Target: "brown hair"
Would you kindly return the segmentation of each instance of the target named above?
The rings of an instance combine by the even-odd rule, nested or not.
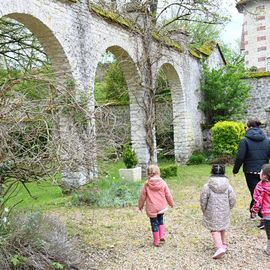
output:
[[[270,164],[264,164],[262,167],[262,175],[265,176],[263,179],[260,180],[265,181],[270,181]]]
[[[259,127],[261,124],[261,122],[257,119],[249,119],[247,122],[247,126],[248,128],[255,127]]]
[[[160,170],[158,166],[156,165],[150,165],[147,169],[147,175],[149,176],[160,175]]]

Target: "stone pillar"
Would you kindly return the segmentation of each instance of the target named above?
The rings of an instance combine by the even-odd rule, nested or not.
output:
[[[266,134],[269,138],[270,136],[270,107],[265,109],[266,115]]]
[[[116,57],[120,64],[124,74],[127,83],[129,94],[130,119],[131,127],[131,137],[132,147],[137,155],[138,161],[138,166],[142,166],[142,175],[145,176],[146,169],[149,164],[150,158],[149,151],[146,140],[145,115],[145,91],[148,91],[143,88],[142,83],[142,75],[139,76],[139,73],[137,67],[128,54],[122,49],[118,47],[111,47],[110,50]]]

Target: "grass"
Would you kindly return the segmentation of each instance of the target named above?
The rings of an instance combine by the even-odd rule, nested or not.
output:
[[[31,193],[31,197],[25,188],[20,184],[18,187],[14,197],[8,201],[8,207],[9,207],[20,202],[16,208],[22,209],[43,210],[50,210],[65,206],[70,207],[74,198],[74,196],[63,195],[61,189],[57,184],[58,183],[52,184],[49,180],[42,182],[25,184]],[[125,183],[120,180],[118,170],[124,167],[124,162],[119,162],[117,163],[105,163],[99,164],[100,172],[100,176],[98,180],[84,187],[84,191],[88,190],[99,190],[103,201],[99,205],[104,207],[109,205],[112,200],[113,192],[125,192],[127,191],[136,193],[136,196],[132,196],[131,201],[126,204],[129,205],[136,205],[137,201],[136,198],[144,179],[140,182],[132,183]],[[178,189],[179,185],[183,186],[183,187],[191,185],[200,188],[209,176],[210,172],[210,165],[190,165],[188,166],[179,166],[177,177],[173,177],[165,179],[172,188],[173,189]],[[166,165],[173,164],[173,160],[160,160],[160,165]],[[231,177],[231,168],[228,166],[228,173]],[[125,205],[121,200],[118,205]],[[116,206],[117,204],[113,204],[110,206]]]
[[[200,210],[199,199],[200,193],[210,174],[211,165],[191,165],[187,166],[179,166],[177,177],[165,179],[169,186],[174,198],[176,207],[165,213],[166,237],[166,242],[160,249],[153,249],[151,242],[151,235],[149,221],[146,215],[138,210],[136,204],[126,207],[113,207],[71,206],[71,196],[63,196],[59,188],[48,183],[36,185],[32,184],[28,187],[38,199],[34,200],[26,197],[27,193],[23,191],[17,195],[26,200],[19,206],[23,208],[38,208],[47,210],[47,213],[60,217],[63,222],[67,224],[69,234],[79,238],[86,257],[83,261],[85,265],[80,268],[81,270],[92,269],[228,269],[243,269],[244,264],[251,267],[246,269],[269,269],[269,262],[262,250],[266,240],[265,232],[256,228],[257,223],[249,220],[248,208],[250,197],[242,171],[235,178],[232,174],[232,166],[226,166],[226,173],[237,195],[237,203],[231,214],[231,228],[228,233],[229,252],[223,260],[215,261],[211,259],[214,250],[209,232],[202,225],[202,215]],[[103,164],[100,178],[96,185],[102,191],[109,190],[112,185],[119,183],[118,169],[123,167],[123,163]],[[143,180],[138,183],[138,188],[143,184]],[[259,264],[262,268],[256,268]]]
[[[16,204],[16,208],[23,209],[42,210],[46,210],[59,207],[60,206],[64,206],[67,201],[70,200],[70,196],[63,196],[61,189],[57,184],[53,184],[49,181],[46,181],[38,183],[27,183],[26,186],[29,189],[31,196],[21,183],[19,184],[15,192],[12,197],[7,203],[7,207],[11,207]]]

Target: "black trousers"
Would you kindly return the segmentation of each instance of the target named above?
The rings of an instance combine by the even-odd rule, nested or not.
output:
[[[251,196],[250,209],[250,211],[253,206],[254,204],[253,196],[254,190],[257,184],[260,180],[260,176],[259,174],[255,174],[245,173],[246,182]],[[261,217],[262,217],[261,213],[259,211],[258,215]]]
[[[163,215],[165,214],[158,214],[157,217],[153,218],[150,218],[150,220],[152,232],[157,232],[159,231],[158,227],[159,225],[163,225]]]
[[[264,223],[267,236],[267,239],[270,240],[270,220],[264,220]]]

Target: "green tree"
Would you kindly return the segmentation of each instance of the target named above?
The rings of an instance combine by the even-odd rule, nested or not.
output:
[[[104,85],[103,89],[100,89],[100,91],[104,91],[106,99],[110,101],[118,101],[127,102],[128,100],[128,90],[124,75],[119,63],[115,61],[110,64],[110,65],[106,73],[104,80]]]
[[[216,69],[209,70],[211,69],[206,65],[203,66],[203,73],[201,85],[201,89],[203,96],[203,101],[200,102],[198,107],[205,113],[206,119],[206,124],[212,125],[218,121],[227,120],[234,120],[241,119],[245,113],[246,107],[246,99],[248,98],[250,86],[242,79],[245,75],[245,68],[241,65],[234,65],[230,64],[223,67]]]

